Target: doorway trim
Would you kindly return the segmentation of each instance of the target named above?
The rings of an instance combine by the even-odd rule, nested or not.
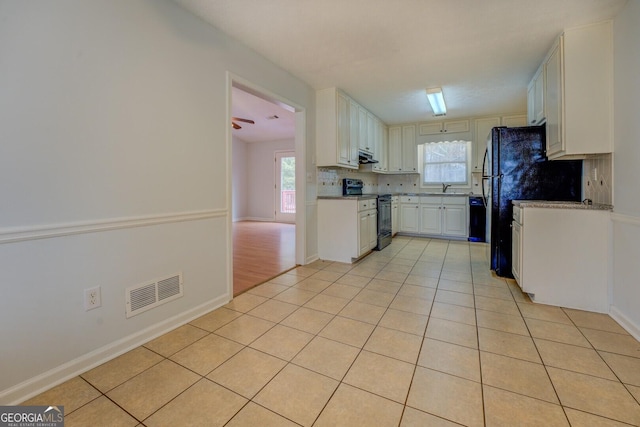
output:
[[[251,82],[239,76],[227,71],[226,93],[227,99],[226,124],[231,123],[232,109],[232,87],[236,87],[251,94],[275,103],[282,107],[293,111],[295,115],[295,132],[296,188],[295,243],[296,265],[304,265],[306,258],[306,237],[307,233],[306,202],[306,195],[307,191],[306,184],[306,108],[288,99]],[[227,283],[229,299],[233,298],[233,271],[232,200],[232,139],[231,126],[226,126],[226,162],[227,172],[226,176],[227,182],[226,194],[227,218]]]
[[[275,222],[291,223],[295,223],[295,219],[297,214],[297,210],[292,213],[282,212],[281,208],[282,206],[282,193],[283,191],[281,187],[282,181],[282,159],[285,158],[295,157],[295,151],[287,150],[278,150],[274,152],[274,176],[275,185],[274,198],[274,218]],[[295,174],[294,176],[294,185],[297,187],[297,183],[295,181]],[[297,188],[293,188],[295,192]],[[297,165],[293,166],[297,168]],[[296,206],[294,210],[298,207]]]

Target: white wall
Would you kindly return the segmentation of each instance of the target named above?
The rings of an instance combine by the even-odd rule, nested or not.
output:
[[[614,166],[614,191],[613,240],[614,246],[613,265],[614,277],[612,314],[640,339],[640,266],[637,261],[640,250],[640,199],[638,191],[638,182],[640,182],[640,122],[638,116],[640,109],[640,51],[637,44],[640,39],[640,1],[630,1],[614,20],[614,81],[615,86],[614,115],[615,119]]]
[[[232,220],[235,221],[241,220],[247,217],[248,207],[247,208],[248,196],[248,188],[247,149],[248,143],[234,136],[232,142]]]
[[[58,0],[54,2],[0,1],[0,192],[2,204],[0,211],[0,335],[1,347],[0,404],[15,403],[227,301],[230,296],[229,245],[231,208],[228,204],[230,150],[227,146],[228,72],[306,108],[308,153],[314,153],[314,90],[168,0]],[[184,274],[185,297],[129,319],[124,319],[124,288],[180,271]],[[83,289],[101,285],[103,307],[85,313],[82,304]],[[308,223],[309,242],[315,242],[315,224]]]
[[[275,220],[274,211],[275,213],[275,166],[274,157],[276,151],[295,151],[295,143],[294,139],[262,142],[248,143],[247,149],[248,194],[247,213],[246,218],[252,220],[271,221]]]

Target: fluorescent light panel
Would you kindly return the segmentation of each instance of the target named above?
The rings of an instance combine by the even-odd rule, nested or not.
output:
[[[431,106],[434,116],[441,116],[446,115],[446,106],[444,100],[443,94],[441,88],[432,88],[426,90],[428,100]]]

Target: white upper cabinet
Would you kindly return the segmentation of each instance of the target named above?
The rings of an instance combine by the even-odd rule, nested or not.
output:
[[[354,169],[359,167],[359,161],[358,151],[363,150],[372,154],[375,160],[380,160],[379,157],[386,157],[386,152],[375,153],[376,144],[382,145],[379,127],[381,123],[377,118],[336,87],[316,91],[316,165],[320,167],[336,166]]]
[[[417,156],[416,133],[416,129],[415,125],[406,125],[402,127],[402,168],[404,172],[413,173],[417,173],[418,170],[417,165]]]
[[[417,173],[417,156],[416,133],[416,125],[403,125],[401,126],[390,126],[388,129],[388,171],[392,173]]]
[[[611,153],[613,149],[613,57],[612,24],[610,20],[604,22],[567,30],[556,40],[545,62],[545,98],[547,139],[547,155],[549,159],[579,159],[591,154]]]
[[[358,169],[358,148],[357,141],[352,141],[351,128],[351,101],[346,95],[334,88],[321,90],[316,93],[316,150],[317,166],[337,166],[354,169]]]
[[[378,163],[373,164],[373,172],[384,173],[388,172],[388,144],[387,127],[380,120],[376,119],[375,134],[375,150],[374,148],[375,155],[375,159],[378,160]]]
[[[541,125],[545,120],[545,100],[544,96],[545,80],[545,68],[543,63],[536,72],[528,87],[527,98],[527,121],[529,125]]]
[[[366,109],[360,106],[359,107],[359,146],[360,150],[363,150],[368,152],[372,152],[372,148],[369,141],[368,113]]]
[[[360,135],[359,118],[359,106],[356,102],[349,98],[349,124],[350,146],[355,152],[356,157],[358,154],[357,152],[359,148]]]
[[[402,126],[390,126],[388,129],[388,168],[389,172],[402,172]]]
[[[469,132],[469,120],[459,120],[457,121],[435,122],[428,123],[424,123],[419,125],[419,135],[431,135],[443,133],[452,133]]]
[[[511,127],[523,127],[528,125],[527,120],[527,115],[514,115],[512,116],[503,116],[502,119],[502,126]]]

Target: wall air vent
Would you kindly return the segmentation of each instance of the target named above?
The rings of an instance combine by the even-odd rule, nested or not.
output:
[[[126,317],[129,318],[175,299],[183,296],[183,286],[181,273],[170,277],[162,278],[152,282],[148,282],[131,287],[126,289]]]

